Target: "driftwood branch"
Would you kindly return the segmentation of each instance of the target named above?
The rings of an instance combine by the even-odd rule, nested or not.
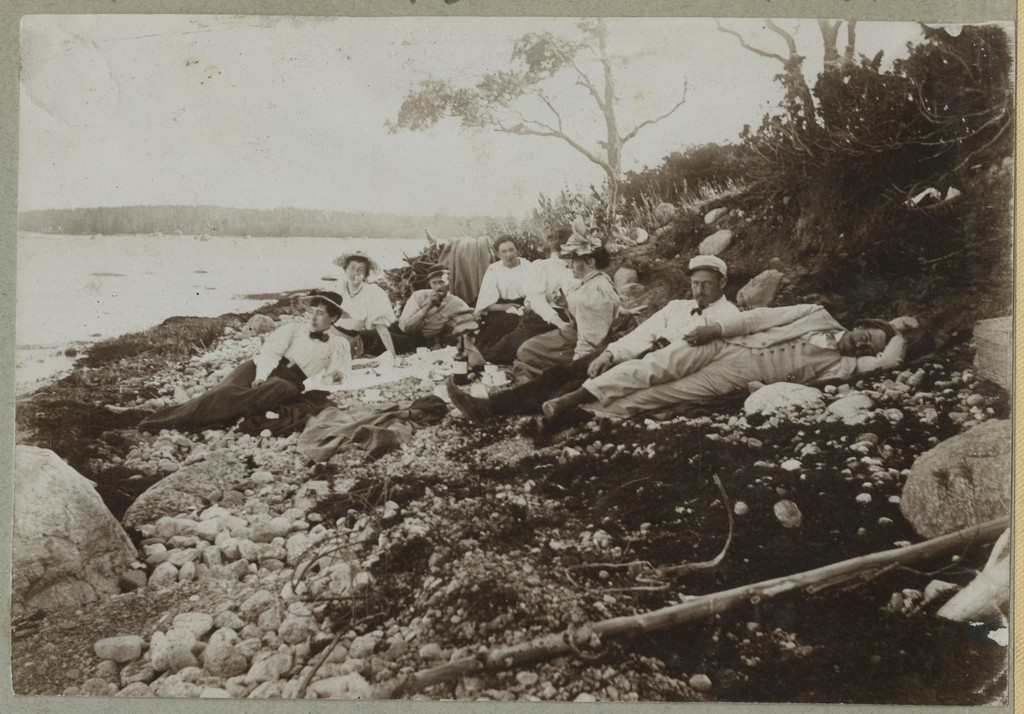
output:
[[[580,648],[599,646],[601,638],[645,633],[700,620],[742,605],[802,590],[823,582],[841,583],[895,564],[902,564],[935,557],[980,542],[988,542],[1010,526],[1010,517],[1004,517],[909,546],[868,554],[800,573],[784,576],[697,597],[682,603],[643,614],[613,618],[572,628],[565,633],[551,634],[515,645],[480,651],[479,655],[463,658],[395,680],[380,683],[374,687],[373,698],[397,698],[410,695],[427,687],[484,670],[496,671],[508,669],[533,661],[579,652]]]

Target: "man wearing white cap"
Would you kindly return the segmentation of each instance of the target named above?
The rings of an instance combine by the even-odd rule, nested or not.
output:
[[[302,393],[305,379],[322,373],[329,380],[340,381],[351,367],[351,351],[348,340],[328,330],[342,315],[341,297],[337,292],[316,291],[302,299],[311,305],[309,322],[292,322],[279,327],[267,336],[258,355],[238,367],[215,387],[184,403],[159,410],[142,421],[138,428],[149,431],[164,429],[181,429],[198,430],[229,423],[239,418],[260,414],[293,399]]]
[[[496,394],[489,399],[473,398],[450,383],[448,393],[456,407],[468,418],[477,419],[503,414],[524,414],[535,412],[544,400],[577,388],[587,376],[596,377],[618,364],[617,370],[623,370],[634,363],[640,364],[639,357],[647,353],[646,359],[654,359],[667,346],[680,341],[695,328],[740,314],[738,308],[722,295],[727,278],[727,265],[716,256],[698,255],[688,265],[693,299],[671,301],[627,335],[607,347],[603,352],[575,360],[571,365],[549,368],[529,382]]]

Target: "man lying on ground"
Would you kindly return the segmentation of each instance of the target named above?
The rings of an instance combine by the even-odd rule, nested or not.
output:
[[[545,400],[578,389],[587,378],[589,369],[596,375],[619,363],[627,363],[644,354],[656,355],[668,345],[678,342],[695,327],[739,314],[739,310],[722,295],[727,278],[727,265],[718,257],[701,255],[693,258],[688,265],[693,299],[671,301],[627,335],[600,352],[595,351],[564,366],[560,365],[546,369],[534,379],[486,398],[475,398],[463,391],[449,379],[447,390],[452,402],[468,419],[479,420],[492,416],[537,413]]]
[[[542,407],[548,425],[555,425],[580,406],[599,416],[628,417],[643,412],[699,402],[762,384],[789,382],[805,384],[831,380],[847,380],[857,374],[896,367],[903,361],[907,341],[890,322],[876,319],[861,320],[847,331],[821,305],[797,305],[785,307],[759,308],[693,328],[684,339],[653,355],[618,365],[588,379],[579,389],[548,401]]]
[[[342,314],[341,296],[334,292],[315,292],[304,299],[312,306],[309,323],[296,322],[283,325],[267,336],[258,355],[239,366],[218,385],[187,402],[159,410],[142,421],[137,428],[149,431],[168,429],[198,430],[228,424],[240,418],[259,414],[292,400],[302,393],[306,378],[323,373],[328,380],[337,382],[344,378],[351,365],[350,343],[343,337],[328,330]]]

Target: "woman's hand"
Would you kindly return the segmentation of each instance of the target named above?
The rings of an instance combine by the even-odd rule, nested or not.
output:
[[[588,367],[588,377],[594,378],[610,369],[614,364],[614,356],[608,351],[603,351],[598,357],[594,359]]]

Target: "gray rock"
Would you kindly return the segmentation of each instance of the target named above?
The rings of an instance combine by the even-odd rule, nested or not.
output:
[[[744,402],[744,413],[749,414],[771,414],[790,407],[812,408],[824,406],[824,396],[821,391],[813,387],[794,383],[778,382],[761,387],[752,393]]]
[[[784,279],[783,273],[773,268],[760,273],[752,279],[737,292],[736,305],[743,310],[773,305]]]
[[[127,664],[120,670],[120,683],[124,688],[134,683],[141,683],[147,685],[156,678],[156,674],[147,658],[141,658]]]
[[[249,669],[245,676],[246,683],[259,683],[277,680],[292,667],[292,658],[290,654],[284,653],[276,653],[262,659],[255,661]]]
[[[132,569],[126,571],[119,576],[118,585],[122,592],[131,592],[147,585],[147,577],[145,571],[136,569]]]
[[[252,622],[256,620],[261,613],[276,602],[276,598],[271,592],[264,590],[259,590],[242,602],[239,607],[239,616],[244,620],[248,622]]]
[[[729,248],[735,234],[730,230],[724,229],[718,231],[702,240],[698,247],[698,253],[702,255],[719,255]]]
[[[128,635],[101,639],[94,644],[94,653],[101,659],[113,661],[117,663],[124,663],[138,659],[141,655],[144,640],[136,635]]]
[[[360,674],[353,672],[345,675],[326,678],[311,683],[309,689],[315,693],[318,698],[355,699],[361,699],[366,700],[371,698],[372,692],[369,684]]]
[[[239,331],[242,336],[247,337],[257,336],[271,332],[276,328],[276,323],[271,317],[261,314],[254,314]]]
[[[281,682],[275,681],[267,681],[260,684],[249,693],[247,698],[256,699],[278,699],[282,698],[283,692],[283,686]]]
[[[194,561],[198,556],[198,552],[195,548],[181,549],[176,548],[169,551],[167,555],[167,562],[179,568],[187,562]]]
[[[960,434],[940,443],[916,459],[904,486],[900,503],[901,512],[919,534],[929,538],[1004,516],[1010,513],[1013,433],[1010,420],[990,420],[981,423]]]
[[[126,685],[113,696],[120,697],[151,697],[155,696],[148,684],[140,681],[136,681]]]
[[[220,453],[211,453],[206,460],[186,465],[171,475],[158,482],[148,489],[128,508],[122,521],[126,527],[137,527],[144,523],[154,523],[161,515],[173,516],[179,513],[202,509],[222,493],[246,478],[246,467],[238,460]]]
[[[163,543],[154,543],[143,546],[144,561],[147,565],[154,566],[166,561],[168,557],[168,551],[166,547]]]
[[[174,617],[172,626],[174,630],[187,632],[191,635],[193,639],[199,639],[211,631],[214,623],[211,615],[201,612],[187,612],[178,614]]]
[[[656,221],[659,226],[663,226],[673,220],[677,214],[678,210],[675,205],[667,202],[662,202],[657,205],[654,210],[654,216]]]
[[[286,561],[288,565],[294,566],[311,545],[314,541],[307,533],[299,531],[288,536],[285,547],[286,551]]]
[[[829,404],[826,410],[828,414],[848,425],[864,424],[869,418],[868,410],[874,405],[870,397],[860,392],[852,391]]]
[[[109,659],[104,659],[98,664],[94,670],[94,677],[118,684],[119,682],[119,666],[117,662]]]
[[[729,209],[726,207],[718,207],[707,212],[704,216],[704,221],[706,225],[713,225],[721,218],[729,213]]]
[[[188,582],[194,580],[197,576],[197,566],[193,561],[188,561],[181,566],[178,573],[178,582]]]
[[[229,628],[237,632],[243,628],[245,623],[237,614],[231,611],[223,611],[216,614],[213,621],[216,628]]]
[[[149,580],[149,587],[157,589],[168,587],[174,584],[177,580],[178,572],[174,565],[168,562],[163,562],[156,567],[151,574]]]
[[[198,697],[202,691],[201,687],[193,683],[183,681],[178,676],[170,676],[158,684],[156,690],[156,695],[160,697],[169,698],[191,698]]]
[[[138,555],[127,535],[103,503],[92,482],[82,476],[64,462],[53,451],[17,444],[14,461],[14,522],[12,546],[12,616],[17,617],[39,610],[78,606],[94,601],[100,597],[119,593],[118,577]]]
[[[296,644],[306,639],[311,630],[309,618],[289,616],[281,623],[278,629],[278,633],[282,641],[289,644]]]
[[[699,673],[692,675],[689,679],[689,686],[699,692],[705,693],[711,691],[712,687],[712,683],[710,679],[706,674]]]
[[[203,666],[209,674],[226,678],[244,674],[248,669],[248,662],[246,658],[234,645],[223,642],[210,643],[205,650],[203,658]]]
[[[776,517],[783,526],[787,528],[798,528],[802,523],[802,514],[798,506],[792,500],[784,499],[777,502],[774,506],[773,510]]]

